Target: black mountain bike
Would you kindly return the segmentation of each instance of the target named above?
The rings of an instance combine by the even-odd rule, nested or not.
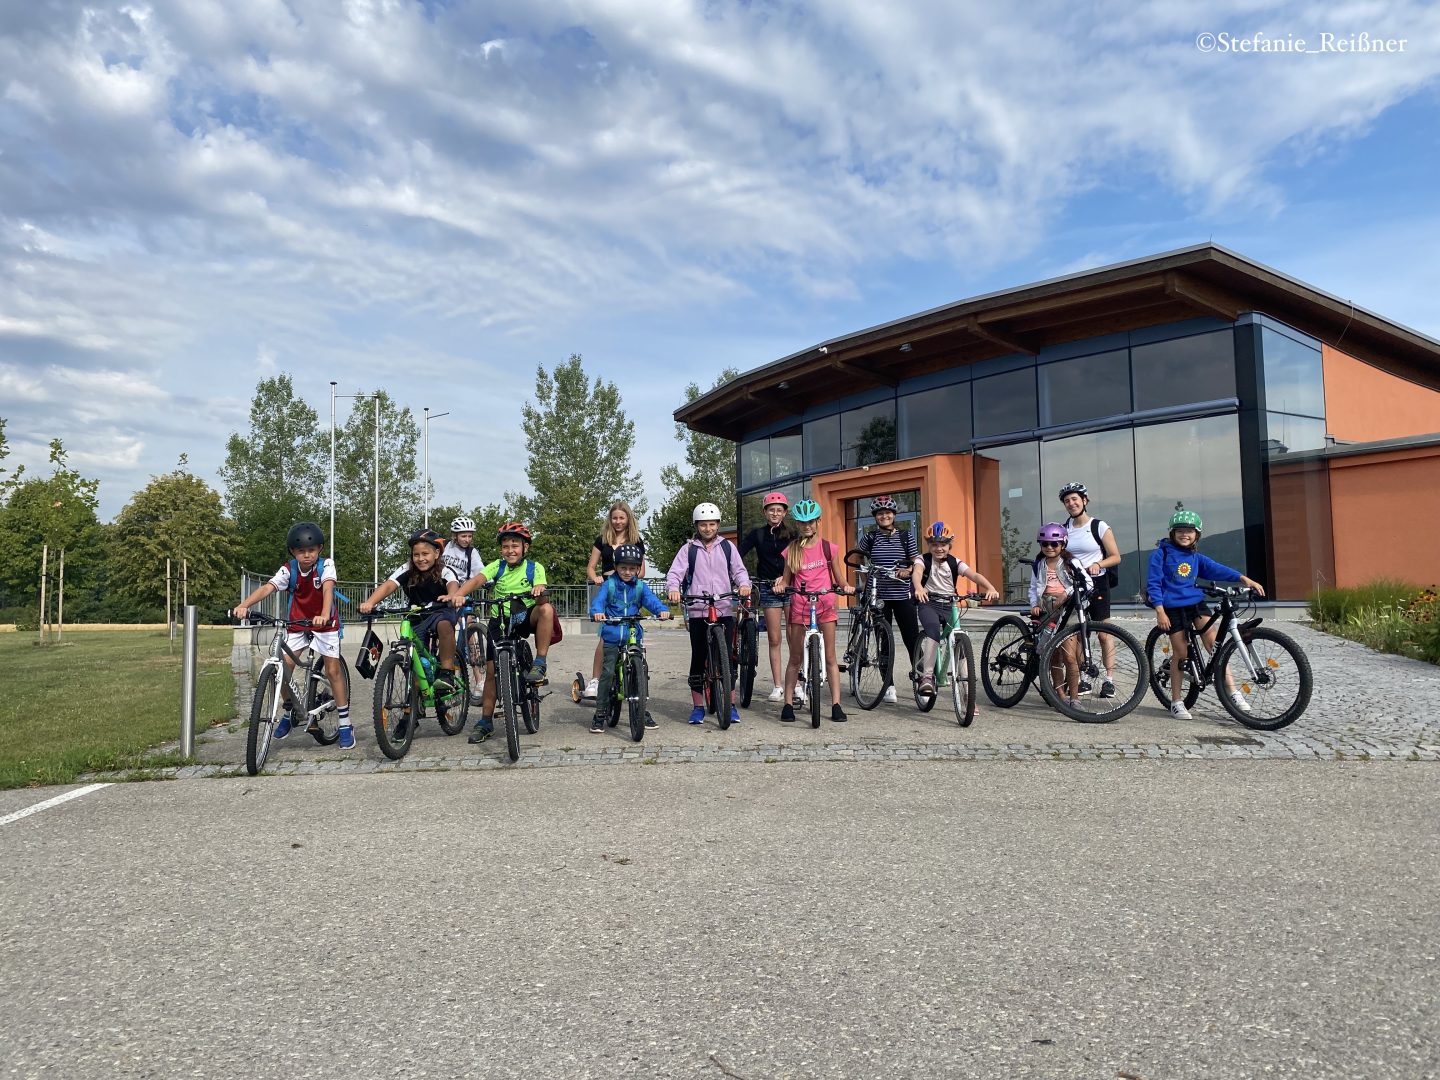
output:
[[[1198,626],[1184,626],[1188,649],[1183,671],[1184,690],[1182,700],[1188,710],[1207,686],[1214,685],[1222,707],[1240,724],[1256,730],[1277,730],[1295,721],[1308,705],[1313,689],[1313,676],[1307,656],[1291,638],[1274,628],[1261,626],[1262,618],[1243,618],[1253,604],[1253,593],[1245,586],[1201,587],[1206,596],[1219,600],[1220,607]],[[1172,654],[1171,636],[1156,626],[1148,634],[1146,652],[1149,659],[1151,688],[1163,707],[1168,709],[1172,702],[1170,661]],[[1206,655],[1201,635],[1218,622],[1215,655]]]
[[[1089,615],[1090,590],[1076,587],[1058,612],[1033,622],[1012,614],[995,621],[987,635],[982,651],[981,674],[986,694],[997,707],[1010,708],[1019,702],[1034,681],[1047,704],[1066,717],[1084,723],[1109,723],[1124,717],[1140,704],[1149,676],[1149,666],[1139,643],[1130,633],[1112,622],[1092,622]],[[1109,681],[1100,662],[1108,641],[1115,668]]]
[[[754,614],[753,597],[741,598],[736,608],[736,621],[735,644],[732,650],[732,661],[737,677],[737,691],[740,708],[749,708],[752,700],[758,660],[758,621]]]
[[[495,654],[496,697],[504,722],[508,755],[511,762],[518,761],[520,753],[520,725],[522,721],[528,734],[537,734],[540,724],[540,704],[542,697],[539,685],[530,683],[526,677],[533,665],[533,653],[527,638],[516,633],[530,609],[524,602],[529,595],[500,598],[489,597],[487,585],[474,605],[489,613],[499,625],[500,633],[491,633],[491,641]]]
[[[731,723],[732,676],[730,648],[726,640],[724,625],[719,620],[717,603],[727,599],[740,599],[737,593],[732,591],[720,594],[693,594],[681,596],[682,605],[704,604],[706,609],[704,617],[707,623],[707,649],[703,680],[703,690],[707,711],[714,715],[721,730],[727,730]]]
[[[460,663],[455,672],[456,683],[453,690],[443,690],[434,683],[438,670],[438,632],[433,622],[420,636],[414,627],[424,624],[424,616],[449,609],[447,604],[437,601],[423,606],[374,608],[371,615],[402,615],[398,634],[376,672],[373,705],[373,718],[377,744],[386,757],[395,760],[403,758],[412,744],[418,724],[428,706],[434,707],[439,725],[448,736],[464,731],[469,704],[468,665]]]
[[[878,577],[884,574],[901,580],[896,568],[877,567],[857,548],[846,552],[845,562],[865,579],[850,609],[851,621],[844,651],[839,662],[840,671],[849,673],[850,691],[859,706],[866,711],[873,710],[880,702],[887,687],[893,684],[893,659],[895,651],[893,630],[883,613],[883,602],[878,595]]]

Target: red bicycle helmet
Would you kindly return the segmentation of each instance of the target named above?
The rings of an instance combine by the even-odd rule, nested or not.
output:
[[[522,522],[512,521],[501,526],[496,536],[497,543],[508,537],[512,537],[520,540],[527,545],[531,544],[533,539],[531,532]]]
[[[776,490],[765,495],[762,502],[762,509],[767,509],[772,505],[779,505],[788,508],[789,504],[788,496]]]

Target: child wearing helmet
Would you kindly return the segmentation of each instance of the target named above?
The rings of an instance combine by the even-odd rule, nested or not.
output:
[[[922,693],[934,694],[935,690],[934,670],[941,634],[953,615],[961,580],[968,580],[983,590],[985,601],[992,602],[999,599],[999,593],[983,575],[952,555],[953,534],[944,521],[936,521],[925,531],[927,551],[922,560],[919,583],[915,587],[919,619],[923,634],[920,640],[919,687]]]
[[[451,538],[442,552],[442,562],[454,572],[458,581],[463,582],[473,576],[485,563],[474,543],[476,524],[472,517],[463,514],[455,517],[450,524]]]
[[[785,569],[783,553],[797,534],[787,519],[790,501],[784,493],[776,491],[765,495],[762,501],[765,522],[749,531],[737,547],[742,558],[752,551],[756,552],[756,569],[755,580],[758,586],[759,606],[765,621],[773,688],[768,701],[780,703],[784,698],[781,656],[784,597],[775,591]]]
[[[669,619],[670,613],[663,600],[654,594],[639,576],[644,563],[644,552],[639,544],[622,543],[615,546],[612,555],[615,572],[596,589],[589,608],[592,621],[603,623],[612,618],[634,616],[645,610],[661,619]],[[602,626],[598,636],[603,650],[603,660],[596,699],[596,709],[590,729],[592,733],[603,733],[609,718],[615,667],[622,647],[629,637],[629,630],[623,625]],[[644,726],[651,728],[658,726],[647,709]],[[637,624],[634,628],[636,640],[643,639],[644,628]]]
[[[775,588],[782,593],[793,587],[788,613],[788,636],[789,656],[784,679],[784,699],[780,719],[787,722],[795,721],[794,697],[802,660],[805,635],[809,625],[809,601],[802,593],[827,592],[817,603],[816,618],[822,635],[832,701],[831,718],[832,722],[844,722],[847,718],[840,704],[840,675],[835,642],[838,613],[834,592],[853,596],[855,589],[843,583],[838,561],[840,549],[819,535],[821,508],[814,500],[806,499],[796,505],[793,512],[801,534],[783,551],[784,571]],[[810,672],[812,694],[818,692],[818,672]]]
[[[733,591],[746,598],[752,590],[750,577],[734,545],[719,536],[720,510],[714,503],[702,502],[695,507],[691,516],[697,534],[679,550],[666,576],[667,599],[673,604],[682,602],[682,596],[702,594],[721,595]],[[706,604],[693,601],[687,608],[687,626],[690,638],[691,656],[688,678],[693,708],[687,722],[693,725],[703,724],[705,712],[703,690],[704,672],[708,649],[707,639]],[[730,649],[734,647],[735,623],[731,599],[723,598],[715,604]],[[730,723],[738,723],[740,718],[733,702],[733,678],[732,672]]]
[[[877,583],[876,592],[883,605],[884,616],[887,622],[893,621],[898,625],[907,655],[913,658],[920,631],[911,578],[921,560],[918,542],[913,532],[899,529],[896,525],[897,502],[887,494],[873,497],[870,507],[876,528],[866,533],[860,540],[858,548],[874,565],[896,569],[902,577],[881,576]],[[892,672],[882,700],[887,703],[897,703]]]
[[[1089,591],[1090,577],[1066,550],[1068,538],[1066,527],[1058,522],[1046,522],[1036,533],[1041,553],[1033,560],[1029,597],[1031,616],[1042,621],[1042,634],[1048,635],[1056,629],[1057,613],[1077,587]],[[1061,661],[1050,674],[1056,687],[1065,686],[1067,698],[1073,703],[1078,703],[1080,676],[1079,662],[1075,652],[1076,643],[1073,638],[1064,643]]]
[[[310,645],[322,656],[336,706],[341,749],[354,748],[355,740],[349,716],[348,681],[340,662],[339,619],[335,603],[336,573],[333,561],[320,557],[325,538],[319,526],[312,522],[298,522],[288,530],[286,542],[291,558],[267,581],[259,586],[232,611],[240,622],[247,617],[249,608],[272,593],[287,591],[291,594],[287,618],[293,624],[308,624],[308,629],[287,628],[287,646],[296,653]],[[283,683],[284,712],[272,738],[285,739],[291,731],[293,710],[301,704],[291,700],[290,688],[294,662],[286,655]]]
[[[1264,587],[1242,574],[1199,553],[1197,547],[1203,526],[1200,515],[1177,502],[1175,511],[1170,519],[1168,537],[1158,541],[1149,561],[1146,586],[1147,601],[1154,607],[1157,625],[1171,637],[1170,684],[1172,691],[1171,714],[1180,719],[1191,719],[1183,701],[1184,685],[1183,670],[1188,651],[1184,627],[1187,622],[1193,626],[1212,612],[1198,584],[1199,580],[1239,582],[1264,597]],[[1233,679],[1227,671],[1228,690],[1237,708],[1249,712],[1249,704],[1233,685]],[[1213,654],[1218,626],[1213,623],[1201,635],[1206,648]]]
[[[418,608],[442,600],[458,598],[460,579],[442,557],[446,541],[431,529],[421,529],[409,536],[410,559],[379,584],[359,607],[361,614],[367,615],[386,597],[401,589],[408,603]],[[454,606],[448,606],[416,616],[407,616],[417,636],[423,639],[433,628],[438,638],[438,667],[434,680],[435,689],[442,694],[452,693],[457,685],[454,662],[455,658],[456,625],[458,614]],[[402,724],[408,724],[412,718],[402,719]],[[404,733],[402,729],[396,734],[403,739]]]
[[[587,579],[590,584],[590,600],[594,599],[597,587],[602,586],[607,578],[616,572],[615,552],[618,545],[632,545],[638,547],[642,555],[638,573],[642,578],[645,573],[644,559],[645,543],[640,534],[633,510],[625,500],[617,500],[609,506],[604,526],[594,542],[586,568]],[[581,695],[586,699],[597,699],[599,675],[602,670],[602,656],[603,642],[597,640],[591,676]]]
[[[547,655],[556,631],[555,612],[545,596],[547,580],[544,565],[528,557],[533,534],[522,522],[510,521],[499,527],[496,536],[500,557],[488,564],[476,575],[462,583],[454,604],[462,603],[460,598],[488,582],[492,584],[492,598],[496,600],[520,599],[526,611],[518,628],[520,636],[535,635],[536,644],[534,661],[525,679],[538,685],[546,680]],[[508,627],[498,618],[490,618],[488,629],[485,684],[482,691],[481,713],[469,738],[470,743],[480,743],[492,735],[496,694],[494,638],[505,633]]]

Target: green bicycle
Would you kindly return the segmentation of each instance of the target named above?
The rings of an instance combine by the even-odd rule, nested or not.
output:
[[[607,727],[617,727],[623,709],[627,707],[631,739],[637,743],[643,741],[648,702],[648,666],[643,645],[638,638],[636,630],[638,623],[648,617],[643,614],[628,616],[607,616],[604,624],[620,624],[626,626],[627,636],[616,659],[612,683],[613,693],[608,708]]]
[[[416,617],[441,611],[447,606],[437,603],[406,608],[376,609],[373,614],[402,615],[397,638],[376,673],[373,712],[377,744],[388,759],[399,760],[409,751],[419,721],[427,707],[433,707],[442,730],[449,736],[464,731],[469,706],[468,665],[461,664],[455,671],[456,684],[452,691],[437,693],[433,680],[438,667],[436,634],[433,626],[421,641],[412,624]]]
[[[931,593],[932,599],[951,601],[951,612],[936,646],[933,677],[935,690],[926,691],[920,677],[923,637],[915,646],[912,677],[914,697],[920,712],[931,712],[938,698],[938,688],[949,685],[953,707],[959,726],[968,728],[974,720],[976,709],[976,669],[974,647],[968,634],[960,625],[962,616],[972,600],[979,602],[984,599],[981,593],[949,597]]]

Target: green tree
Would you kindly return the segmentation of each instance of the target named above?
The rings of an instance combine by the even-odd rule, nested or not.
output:
[[[382,578],[407,558],[406,539],[423,524],[423,503],[416,449],[419,441],[419,424],[409,408],[399,408],[384,390],[358,396],[337,435],[335,560],[341,576],[348,581],[370,580],[373,566],[376,425],[375,398],[379,399],[379,501],[380,573]]]
[[[151,608],[163,605],[166,593],[166,559],[172,560],[172,574],[178,579],[182,566],[188,563],[189,600],[206,613],[215,613],[234,604],[237,596],[241,543],[233,521],[225,515],[220,495],[186,469],[184,459],[171,473],[153,477],[148,485],[136,493],[115,519],[109,569],[115,591]]]
[[[22,467],[6,480],[5,498],[0,511],[0,584],[12,606],[32,606],[38,602],[42,549],[49,545],[51,571],[61,549],[66,549],[66,592],[83,591],[103,560],[101,530],[96,516],[98,481],[85,478],[68,466],[62,440],[54,439],[50,445],[51,476],[24,480]],[[79,617],[84,609],[67,608],[67,617]]]
[[[692,514],[695,505],[703,501],[715,502],[727,520],[734,520],[737,514],[735,479],[735,443],[722,438],[692,431],[681,424],[675,424],[675,438],[685,444],[685,465],[669,464],[662,468],[660,478],[666,490],[666,500],[647,522],[646,540],[655,553],[654,566],[662,569],[668,566],[674,555],[693,533]],[[737,369],[728,368],[721,372],[709,389],[716,389],[741,374]],[[692,402],[705,392],[694,382],[685,387],[685,404]]]
[[[225,461],[218,473],[225,486],[225,503],[241,537],[241,559],[244,566],[254,571],[270,571],[283,556],[285,532],[297,521],[314,520],[328,528],[328,438],[319,428],[317,412],[295,394],[290,374],[259,380],[251,403],[249,432],[244,436],[236,432],[229,436]]]
[[[537,556],[546,566],[550,581],[580,584],[604,510],[615,498],[627,500],[640,518],[646,509],[639,472],[632,471],[630,458],[634,443],[634,425],[624,412],[616,384],[587,379],[580,354],[573,354],[550,373],[542,365],[537,368],[535,402],[522,408],[522,427],[530,453],[526,473],[530,489],[522,493],[506,492],[507,501],[535,533]]]

